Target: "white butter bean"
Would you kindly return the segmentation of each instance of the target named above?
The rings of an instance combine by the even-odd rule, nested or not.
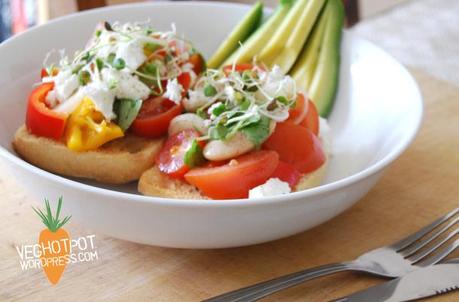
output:
[[[246,137],[244,133],[238,131],[234,136],[227,140],[214,140],[209,142],[205,147],[203,152],[206,159],[213,161],[217,161],[230,159],[238,156],[250,151],[255,148],[255,144]]]
[[[194,129],[201,133],[201,134],[206,135],[209,129],[206,127],[203,119],[197,115],[192,113],[186,113],[177,116],[173,119],[171,121],[169,125],[168,132],[169,136],[173,135],[181,131],[188,129]]]

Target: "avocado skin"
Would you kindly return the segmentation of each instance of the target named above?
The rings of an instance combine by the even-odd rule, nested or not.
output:
[[[222,65],[223,66],[230,65],[234,63],[238,64],[243,63],[250,63],[262,50],[266,45],[273,34],[280,25],[293,5],[294,1],[281,1],[275,12],[270,16],[268,20],[264,23],[246,40],[244,44],[231,55]]]
[[[316,105],[320,115],[325,118],[328,117],[333,107],[339,83],[340,57],[340,47],[342,32],[344,21],[344,8],[341,0],[328,0],[320,18],[326,18],[326,22],[319,52],[312,55],[317,57],[305,59],[301,56],[307,56],[307,49],[305,48],[299,58],[293,71],[296,71],[292,75],[301,87],[303,87],[308,93],[310,98]],[[312,73],[309,70],[308,74],[313,74],[311,81],[300,76],[302,68],[313,69]]]
[[[207,63],[208,68],[217,68],[239,47],[239,43],[244,41],[251,36],[252,33],[257,29],[261,22],[263,14],[263,1],[258,1],[252,8],[249,12],[227,37]]]

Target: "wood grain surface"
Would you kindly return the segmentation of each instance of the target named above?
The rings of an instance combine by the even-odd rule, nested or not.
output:
[[[314,229],[292,237],[265,244],[240,248],[217,250],[183,250],[144,246],[114,239],[96,233],[96,243],[99,259],[94,262],[74,264],[67,267],[61,280],[56,286],[51,286],[41,270],[21,271],[19,259],[15,245],[36,243],[42,223],[31,210],[32,200],[41,197],[28,195],[9,175],[0,162],[0,263],[0,301],[196,301],[257,282],[313,266],[352,259],[367,250],[388,244],[412,232],[459,205],[459,88],[438,80],[419,72],[413,71],[423,91],[426,108],[422,129],[413,144],[390,168],[373,190],[355,206],[340,216]],[[380,279],[357,273],[344,273],[310,282],[290,289],[266,299],[266,301],[326,301],[381,282]],[[70,222],[66,229],[74,236],[83,236],[93,234],[91,230]],[[431,301],[459,301],[459,293],[452,293]]]

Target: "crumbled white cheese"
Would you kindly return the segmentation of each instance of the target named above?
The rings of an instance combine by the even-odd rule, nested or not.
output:
[[[177,79],[172,79],[174,80],[168,80],[165,93],[164,96],[177,104],[179,104],[180,103],[182,99],[182,95],[183,87],[178,83]]]
[[[54,85],[55,97],[61,102],[65,100],[71,96],[79,86],[79,81],[77,75],[73,74],[71,70],[64,70],[66,71],[59,72],[56,76],[51,79],[54,81],[55,87]],[[50,101],[52,100],[47,100]]]
[[[103,82],[98,82],[99,88],[108,85],[112,89],[114,93],[117,98],[127,98],[136,100],[139,99],[144,99],[148,97],[150,93],[149,87],[144,84],[137,76],[132,74],[125,70],[119,71],[112,68],[105,68],[101,71]],[[114,87],[111,87],[111,83],[115,83]]]
[[[291,192],[291,189],[288,183],[284,182],[277,178],[270,178],[265,184],[258,186],[254,188],[249,191],[249,198],[259,198],[263,197],[281,195],[286,194]]]
[[[289,99],[295,99],[297,91],[296,90],[296,84],[293,78],[287,75],[283,74],[279,66],[275,65],[271,71],[265,72],[262,76],[262,81],[263,83],[262,88],[266,94],[273,98],[280,97],[278,96],[283,96]]]
[[[144,51],[144,47],[140,40],[133,40],[126,43],[119,43],[119,45],[116,53],[116,57],[124,60],[127,68],[131,70],[135,70],[141,66],[145,62],[146,58]]]

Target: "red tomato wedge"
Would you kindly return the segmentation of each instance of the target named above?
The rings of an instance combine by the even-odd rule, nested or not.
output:
[[[187,72],[182,72],[177,78],[178,83],[183,87],[182,97],[183,96],[185,96],[187,92],[191,85],[191,77],[189,73]]]
[[[152,97],[144,101],[137,117],[131,125],[131,129],[135,135],[150,138],[157,138],[167,133],[168,127],[171,120],[176,116],[182,113],[183,108],[181,104],[176,104],[167,98],[161,97]]]
[[[250,153],[239,157],[231,161],[227,164],[218,167],[198,168],[190,170],[185,176],[186,181],[200,189],[203,194],[214,199],[230,199],[247,198],[249,190],[266,182],[270,177],[278,165],[279,157],[275,151],[262,150]]]
[[[200,133],[192,129],[188,129],[183,131],[179,132],[172,136],[168,138],[159,154],[156,160],[159,170],[165,173],[174,178],[181,178],[191,169],[184,161],[185,155],[192,145],[193,140],[201,136]],[[204,142],[199,142],[200,146],[204,148]]]
[[[204,71],[205,67],[205,63],[204,59],[201,54],[197,53],[195,53],[191,55],[189,61],[193,66],[193,71],[194,71],[196,75],[198,75]]]
[[[319,132],[319,115],[316,107],[314,103],[310,100],[308,100],[308,109],[306,117],[301,121],[300,125],[309,129],[317,136],[318,136]]]
[[[284,162],[283,161],[279,161],[279,163],[276,169],[270,178],[277,178],[283,181],[288,183],[292,189],[297,185],[301,177],[301,173],[292,165]]]
[[[29,132],[35,135],[49,138],[57,140],[61,139],[64,133],[67,116],[66,114],[55,112],[48,108],[45,102],[45,99],[48,92],[53,89],[55,83],[44,83],[34,89],[29,96],[28,105],[26,115],[26,126]]]
[[[250,70],[253,69],[254,65],[250,63],[242,63],[240,64],[236,64],[235,67],[235,71],[240,72],[242,72],[246,70]],[[227,74],[231,72],[233,69],[233,65],[228,65],[223,67],[223,71]]]
[[[289,116],[288,120],[291,121],[296,124],[300,124],[301,121],[307,116],[308,110],[308,106],[309,104],[302,93],[298,93],[296,101],[295,107],[291,108],[289,112]]]
[[[314,171],[320,167],[325,162],[326,157],[319,140],[309,129],[288,121],[283,123],[277,124],[276,128],[274,132],[263,145],[266,149],[275,151],[278,153],[281,160],[292,165],[302,173],[309,173]]]

